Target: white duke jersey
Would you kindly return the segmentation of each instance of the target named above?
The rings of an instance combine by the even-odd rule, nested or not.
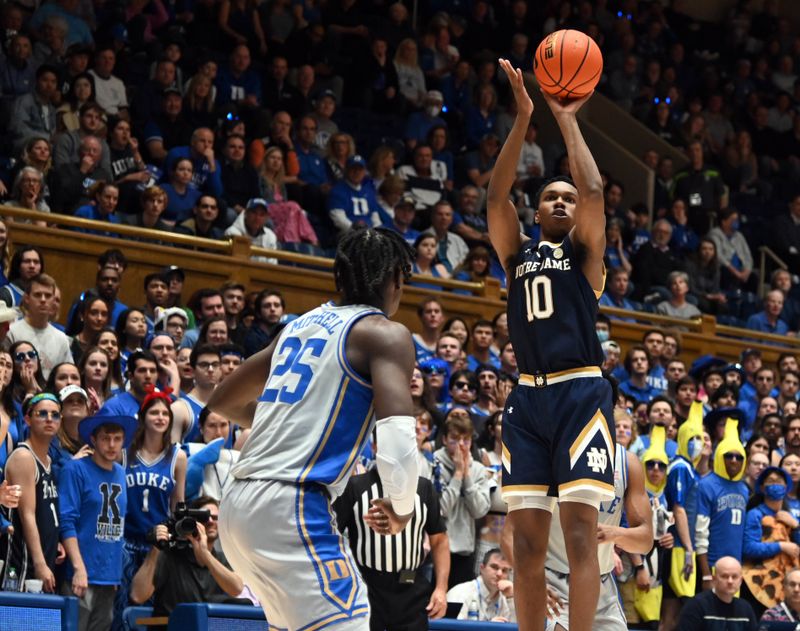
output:
[[[238,479],[273,480],[291,483],[316,483],[328,487],[332,500],[342,492],[374,426],[373,393],[371,384],[357,374],[346,359],[346,341],[351,327],[361,318],[371,315],[384,315],[382,311],[365,305],[339,306],[329,303],[308,312],[287,325],[280,334],[272,360],[270,373],[256,408],[251,433],[231,474]]]
[[[613,500],[599,503],[598,523],[613,526],[619,526],[624,506],[624,497],[627,484],[627,450],[617,443],[615,450],[614,475],[614,484],[615,496]],[[569,574],[569,566],[563,532],[560,523],[560,516],[557,503],[552,516],[546,561],[546,567],[557,572],[564,574]],[[600,575],[610,573],[614,569],[613,544],[600,544],[598,548]]]

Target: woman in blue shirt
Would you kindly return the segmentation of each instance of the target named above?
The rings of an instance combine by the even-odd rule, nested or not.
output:
[[[201,193],[192,183],[194,169],[192,161],[187,158],[180,158],[174,163],[169,175],[169,182],[162,184],[162,188],[167,194],[167,205],[160,219],[169,225],[174,225],[190,218],[192,214],[192,210]]]

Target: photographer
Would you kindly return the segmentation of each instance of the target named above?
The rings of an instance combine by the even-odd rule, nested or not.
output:
[[[142,566],[133,578],[130,591],[130,600],[140,605],[154,594],[153,616],[168,616],[178,604],[196,602],[227,602],[239,596],[243,590],[243,582],[232,570],[221,552],[214,549],[214,545],[218,538],[218,501],[208,497],[201,497],[191,503],[188,517],[196,519],[194,534],[190,532],[181,538],[179,533],[192,526],[180,507],[175,510],[175,521],[157,526],[155,530],[156,547],[151,548]]]

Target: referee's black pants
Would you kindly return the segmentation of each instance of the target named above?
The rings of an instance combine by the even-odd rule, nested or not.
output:
[[[428,619],[426,608],[433,590],[429,581],[417,570],[414,583],[400,583],[400,572],[381,572],[362,567],[358,567],[367,587],[371,611],[370,618],[370,631],[428,631]]]

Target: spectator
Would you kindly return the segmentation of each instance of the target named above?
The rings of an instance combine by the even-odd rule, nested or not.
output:
[[[103,109],[96,103],[88,102],[81,106],[79,113],[79,126],[77,130],[61,132],[56,138],[53,148],[53,164],[57,168],[69,163],[78,161],[81,142],[86,136],[94,136],[100,140],[102,150],[101,167],[111,173],[110,149],[103,136],[105,129]]]
[[[633,280],[635,284],[635,294],[637,298],[646,300],[654,295],[668,300],[669,294],[666,288],[668,283],[667,279],[670,273],[682,269],[683,264],[679,257],[668,247],[672,233],[672,226],[667,220],[661,219],[654,223],[651,240],[642,245],[632,260],[633,270]]]
[[[502,622],[513,622],[515,617],[508,600],[513,597],[513,584],[508,578],[512,568],[498,547],[487,551],[480,565],[480,576],[475,580],[470,580],[456,584],[447,592],[447,601],[462,604],[457,617],[462,620],[473,619],[469,617],[473,608],[477,608],[478,615],[477,620],[481,621]]]
[[[648,402],[656,396],[663,393],[663,389],[656,388],[648,382],[648,377],[650,370],[650,356],[646,348],[642,346],[632,346],[627,352],[624,363],[625,369],[630,376],[627,380],[619,384],[620,391],[634,398],[638,401]]]
[[[668,509],[673,512],[675,523],[669,530],[675,539],[675,545],[672,549],[665,567],[670,579],[668,583],[670,590],[664,594],[662,605],[662,619],[669,629],[674,628],[679,616],[682,604],[681,598],[692,597],[695,592],[695,555],[694,550],[696,526],[695,522],[696,514],[695,506],[696,488],[699,478],[697,467],[703,455],[702,403],[694,402],[688,418],[678,429],[678,454],[672,462],[668,470],[665,494]]]
[[[454,418],[445,422],[445,428],[443,440],[445,446],[435,452],[434,485],[441,489],[441,512],[446,521],[451,553],[450,573],[448,585],[452,587],[474,578],[474,553],[476,542],[475,520],[485,516],[490,506],[489,484],[485,474],[485,467],[472,459],[471,450],[473,427],[469,418]]]
[[[411,227],[416,216],[415,199],[409,195],[404,195],[395,205],[393,209],[394,218],[390,227],[402,235],[407,242],[411,245],[415,243],[420,234],[419,232]],[[384,185],[387,185],[385,180]]]
[[[770,232],[772,246],[779,257],[788,264],[790,272],[794,274],[800,273],[800,194],[792,196],[789,205],[789,212],[781,215],[772,222]]]
[[[364,182],[366,175],[366,163],[360,155],[355,155],[347,159],[344,178],[332,188],[328,202],[328,212],[332,222],[340,234],[359,226],[376,227],[382,225],[389,225],[392,221],[379,205],[373,188]]]
[[[46,379],[54,366],[62,362],[71,362],[70,343],[66,335],[54,327],[50,322],[52,311],[52,302],[57,287],[54,279],[46,274],[40,274],[32,279],[25,291],[23,302],[25,313],[24,318],[15,322],[11,325],[7,339],[10,344],[22,341],[28,342],[38,349],[43,373]]]
[[[691,629],[701,631],[713,631],[719,628],[721,623],[729,630],[755,631],[758,627],[757,619],[752,608],[748,602],[736,596],[742,586],[742,566],[736,559],[727,556],[719,559],[715,565],[715,573],[712,579],[713,589],[709,591],[704,591],[687,602],[683,608],[678,625],[682,629]]]
[[[238,134],[232,134],[226,139],[223,151],[223,158],[221,162],[221,178],[227,204],[238,215],[243,212],[248,200],[259,196],[260,192],[258,173],[245,160],[245,137]]]
[[[191,78],[186,86],[182,114],[187,123],[193,128],[213,126],[216,121],[215,112],[216,90],[211,78],[199,72]]]
[[[800,568],[793,568],[786,571],[783,580],[783,600],[778,604],[766,610],[760,619],[760,622],[797,622],[800,617]]]
[[[172,150],[183,147],[188,143],[192,143],[193,130],[205,128],[192,126],[183,111],[183,103],[180,91],[174,86],[164,90],[161,96],[160,106],[143,128],[140,135],[151,162],[157,165],[162,165]],[[202,165],[201,161],[195,160],[195,156],[187,156],[192,157],[193,161],[198,167]]]
[[[71,583],[66,592],[79,598],[79,630],[108,628],[112,622],[115,592],[121,581],[123,540],[127,503],[125,470],[117,463],[136,432],[136,418],[126,416],[109,417],[94,416],[81,421],[79,428],[82,441],[94,448],[91,456],[70,461],[62,470],[59,481],[60,511],[60,531],[71,566],[68,576]]]
[[[129,213],[136,210],[132,206],[133,200],[140,189],[147,186],[149,182],[154,181],[153,176],[146,166],[140,153],[138,140],[131,135],[131,127],[129,122],[119,118],[114,118],[109,121],[108,127],[109,135],[109,170],[114,178],[114,182],[120,187],[121,197],[120,207],[122,212]]]
[[[96,102],[96,97],[93,76],[86,71],[74,77],[66,94],[56,112],[57,122],[57,128],[60,132],[77,130],[80,126],[79,116],[81,107],[85,104],[91,102]]]
[[[722,286],[726,289],[753,289],[757,280],[753,271],[753,259],[750,249],[744,236],[739,230],[739,212],[733,208],[727,208],[719,212],[719,225],[708,232],[708,237],[715,241],[722,273]]]
[[[95,136],[86,136],[81,141],[79,152],[79,161],[67,163],[52,172],[49,181],[51,193],[51,207],[53,211],[63,214],[71,214],[82,204],[90,199],[90,188],[99,181],[110,182],[112,178],[111,174],[101,166],[102,152],[102,144]]]
[[[221,175],[221,170],[219,162],[215,157],[213,148],[214,138],[213,132],[207,128],[199,128],[193,131],[189,146],[182,146],[171,149],[164,160],[164,168],[166,172],[170,172],[174,163],[180,158],[190,158],[194,167],[192,182],[199,191],[219,197],[223,194]]]
[[[784,300],[783,293],[779,290],[773,290],[768,292],[764,302],[764,309],[759,313],[754,314],[749,317],[746,324],[748,329],[774,334],[781,335],[787,334],[789,331],[788,325],[780,317],[784,304]]]
[[[188,158],[180,158],[175,161],[169,174],[169,181],[161,186],[167,195],[167,203],[164,214],[164,221],[171,226],[191,218],[192,210],[202,193],[192,183],[194,167],[192,161]]]
[[[439,619],[445,614],[450,557],[445,521],[441,515],[437,494],[431,482],[423,477],[419,478],[416,493],[416,501],[419,518],[415,525],[408,524],[400,533],[393,535],[379,535],[369,528],[363,518],[367,514],[371,501],[383,497],[383,489],[376,467],[366,473],[351,477],[342,494],[332,506],[337,516],[336,523],[341,532],[347,530],[350,546],[357,563],[359,572],[367,586],[371,610],[370,617],[370,628],[427,627],[428,619]],[[431,585],[422,568],[425,557],[423,531],[428,537],[435,576],[435,586]],[[380,458],[380,447],[377,446],[376,458]]]
[[[72,337],[71,350],[74,363],[79,364],[83,354],[94,342],[101,331],[108,325],[109,317],[109,309],[105,299],[93,293],[86,293],[76,311],[82,328]]]
[[[477,149],[466,155],[465,160],[466,175],[471,184],[481,189],[487,188],[499,153],[500,145],[498,137],[492,133],[488,133],[481,138],[479,143]]]
[[[398,174],[406,183],[406,190],[415,200],[417,210],[429,210],[446,196],[445,181],[446,175],[441,167],[434,170],[433,151],[429,145],[419,142],[414,147],[411,165],[404,165],[398,169]]]
[[[433,127],[440,126],[447,126],[447,122],[438,115],[442,112],[443,102],[443,97],[441,92],[437,90],[429,90],[425,96],[422,111],[414,112],[408,116],[404,134],[406,145],[409,150],[413,150],[417,143],[425,141],[429,132]],[[398,72],[401,76],[401,93],[403,90],[403,81],[402,74]]]
[[[99,46],[95,51],[95,68],[89,71],[94,79],[97,102],[107,114],[116,115],[127,120],[129,118],[127,97],[125,86],[122,80],[112,74],[116,64],[116,53],[111,44]]]
[[[413,273],[420,276],[431,276],[434,278],[450,278],[450,274],[447,270],[446,266],[441,262],[437,255],[437,241],[435,235],[423,233],[418,236],[414,243],[416,256],[412,268]],[[436,283],[414,281],[409,283],[410,285],[427,289],[438,290],[442,287]]]
[[[223,236],[222,230],[215,225],[219,215],[219,208],[217,198],[211,195],[203,194],[198,197],[193,210],[193,218],[188,219],[175,226],[175,232],[208,239],[221,239]]]
[[[167,393],[155,392],[146,396],[139,414],[141,421],[128,449],[123,452],[122,464],[126,471],[128,509],[125,521],[122,567],[122,582],[115,599],[115,616],[120,616],[128,601],[130,583],[151,547],[146,538],[153,528],[167,520],[174,507],[184,499],[184,484],[186,473],[186,454],[175,444],[171,443],[170,436],[173,421]]]
[[[201,326],[207,320],[216,317],[224,316],[224,306],[221,293],[215,289],[204,288],[199,290],[193,294],[189,301],[189,305],[194,316],[197,327]],[[192,328],[187,330],[181,343],[181,347],[185,347],[192,348],[197,341],[199,333],[199,328]]]
[[[138,350],[130,355],[126,366],[125,375],[129,381],[129,390],[121,392],[108,399],[98,414],[102,416],[136,416],[146,395],[154,390],[158,375],[158,363],[151,351]]]
[[[137,214],[128,214],[121,217],[123,224],[133,225],[151,230],[156,230],[166,232],[171,231],[171,226],[162,220],[161,218],[166,208],[168,199],[166,191],[162,188],[158,186],[150,186],[143,191],[140,196],[141,209],[141,213]],[[154,239],[148,239],[156,243],[161,243]],[[132,241],[135,238],[129,237]]]
[[[687,264],[691,295],[695,298],[701,311],[715,315],[721,315],[727,313],[727,296],[722,290],[720,284],[720,267],[715,240],[708,238],[702,238],[696,255],[689,257]]]
[[[705,162],[702,142],[694,140],[687,145],[686,150],[690,163],[688,167],[675,175],[674,182],[673,197],[688,200],[689,210],[689,224],[697,234],[705,234],[710,226],[711,213],[718,213],[722,205],[723,183],[719,173],[714,169],[706,166]]]
[[[33,50],[30,37],[22,33],[18,33],[11,38],[4,66],[0,72],[0,92],[4,100],[11,100],[30,92],[34,85],[36,69],[38,65],[32,57]]]
[[[120,216],[115,212],[119,201],[119,188],[115,184],[102,180],[93,183],[88,192],[90,203],[79,208],[74,213],[76,217],[86,219],[117,224],[121,223]],[[91,234],[99,234],[107,236],[117,236],[116,233],[105,232],[83,228],[76,228],[75,231]]]
[[[657,427],[663,427],[665,431],[671,425],[675,415],[675,410],[670,399],[664,395],[658,395],[650,400],[647,404],[645,411],[647,423],[646,432],[639,428],[639,434],[628,449],[640,458],[650,449],[652,443],[653,429]],[[671,461],[678,454],[678,444],[672,438],[665,438],[665,443],[661,446]]]
[[[25,166],[18,172],[11,190],[11,198],[2,205],[12,206],[42,213],[49,213],[50,209],[44,198],[44,179],[42,173],[33,167]],[[32,221],[21,218],[15,218],[18,223],[33,223],[40,226],[46,226],[47,222],[43,220],[39,221]]]
[[[279,148],[282,154],[283,161],[286,166],[286,171],[292,182],[299,171],[299,167],[291,136],[292,124],[292,118],[286,111],[276,111],[272,118],[269,129],[269,137],[262,140],[254,140],[250,146],[250,162],[257,171],[262,169],[266,150],[270,148]]]
[[[356,148],[354,139],[351,135],[343,132],[336,131],[330,135],[329,139],[326,146],[326,163],[327,175],[331,182],[339,182],[344,178],[348,159],[356,155]]]
[[[789,513],[786,497],[792,483],[788,472],[777,467],[770,466],[763,470],[756,481],[756,495],[746,516],[743,552],[747,567],[746,588],[752,599],[751,604],[757,605],[760,614],[765,609],[775,606],[783,597],[781,590],[763,589],[763,580],[765,575],[781,575],[796,563],[800,551],[794,534],[799,522]]]
[[[269,203],[263,198],[253,198],[248,201],[244,212],[238,215],[233,224],[225,230],[225,236],[246,236],[253,246],[273,250],[278,249],[278,241],[274,232],[266,225],[269,218]],[[278,265],[277,258],[254,255],[251,260]],[[270,159],[270,151],[280,152],[278,148],[268,149],[266,161]]]
[[[244,339],[245,355],[249,357],[268,346],[280,332],[285,324],[283,318],[286,306],[283,296],[279,292],[272,290],[263,290],[255,300],[255,318]]]
[[[404,97],[411,109],[421,108],[425,102],[426,93],[425,77],[418,63],[418,51],[416,42],[411,37],[401,41],[397,46],[393,62],[398,76],[399,93]]]
[[[314,111],[311,116],[317,124],[318,129],[316,134],[315,141],[318,148],[323,149],[328,147],[331,137],[339,131],[338,125],[331,119],[336,109],[337,98],[334,92],[330,89],[326,89],[316,96],[314,103]]]
[[[173,419],[171,440],[175,443],[198,442],[201,434],[199,419],[201,413],[213,391],[220,381],[221,374],[220,370],[221,364],[220,354],[216,347],[203,343],[198,343],[190,355],[190,363],[195,377],[193,389],[176,400],[171,406]]]
[[[714,458],[713,472],[699,481],[697,492],[697,517],[696,546],[698,566],[702,577],[704,590],[710,588],[712,581],[711,569],[721,557],[731,557],[741,563],[744,531],[744,516],[749,493],[747,486],[741,480],[744,474],[745,451],[738,438],[737,421],[729,418],[726,423],[724,439],[717,446]]]
[[[450,273],[464,261],[469,250],[463,239],[456,234],[449,231],[453,221],[453,208],[448,202],[440,201],[434,206],[431,217],[431,226],[422,234],[430,234],[435,236],[437,240],[437,250],[440,261]]]
[[[57,15],[65,19],[68,25],[67,45],[80,44],[87,46],[93,45],[93,39],[89,24],[79,15],[78,8],[79,3],[75,0],[59,0],[55,2],[39,6],[34,13],[28,26],[36,34],[41,29],[48,18],[53,15]]]
[[[244,586],[240,578],[232,571],[223,554],[215,549],[218,538],[218,522],[219,510],[217,501],[207,497],[200,497],[192,502],[191,508],[209,511],[209,519],[204,523],[198,522],[195,533],[185,536],[191,546],[168,547],[162,552],[157,545],[151,548],[143,564],[132,580],[130,598],[134,603],[141,604],[154,597],[153,614],[168,616],[179,603],[218,602],[235,598],[242,594]],[[156,530],[156,538],[163,546],[170,538],[167,527],[161,524]]]
[[[240,43],[231,50],[228,64],[221,66],[216,80],[217,94],[217,102],[224,107],[237,107],[240,113],[246,113],[248,117],[248,127],[255,129],[258,125],[253,124],[259,115],[257,110],[263,105],[262,84],[259,75],[251,66],[251,55],[248,46],[244,43]]]
[[[633,270],[626,253],[622,234],[624,227],[624,222],[620,219],[615,217],[608,220],[606,226],[606,244],[605,262],[608,269],[612,271],[617,268],[621,268],[626,271],[628,275]]]
[[[626,297],[629,290],[629,272],[622,267],[612,267],[608,273],[606,288],[598,303],[601,306],[607,306],[621,309],[636,310],[636,306]],[[609,318],[625,321],[633,321],[613,315]]]
[[[669,274],[667,281],[671,294],[670,299],[659,303],[656,307],[656,313],[673,317],[689,319],[701,317],[701,313],[698,308],[687,300],[687,296],[689,292],[689,275],[682,271],[674,271]]]
[[[2,591],[23,591],[26,580],[37,579],[43,581],[43,592],[56,593],[55,569],[59,543],[58,526],[59,497],[48,451],[51,442],[58,432],[61,421],[61,404],[57,397],[50,393],[40,393],[32,397],[26,406],[25,419],[29,435],[7,459],[4,473],[6,482],[3,486],[13,487],[18,493],[19,510],[12,511],[10,517],[13,530],[8,533],[8,548],[2,575]]]
[[[35,86],[33,90],[16,98],[8,124],[8,128],[12,140],[14,151],[18,153],[34,138],[44,138],[49,140],[56,130],[57,76],[57,71],[53,66],[43,65],[37,68]]]
[[[417,364],[434,357],[436,350],[436,346],[445,319],[442,305],[437,298],[430,297],[423,300],[417,308],[417,313],[421,326],[421,331],[412,334],[412,338],[415,348]]]

